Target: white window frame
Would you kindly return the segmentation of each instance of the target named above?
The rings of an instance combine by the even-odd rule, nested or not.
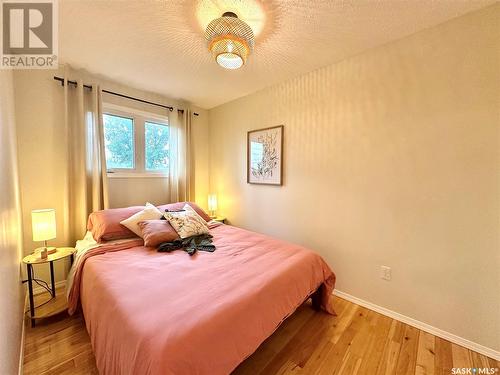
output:
[[[134,128],[134,169],[107,169],[107,176],[110,178],[168,178],[168,172],[149,171],[145,169],[145,123],[149,122],[169,127],[168,117],[157,114],[117,105],[109,103],[103,103],[103,114],[113,115],[132,119]]]

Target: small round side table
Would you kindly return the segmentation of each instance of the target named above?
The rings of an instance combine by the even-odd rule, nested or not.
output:
[[[51,283],[51,292],[52,298],[56,298],[56,291],[54,275],[54,261],[69,257],[72,265],[74,254],[76,250],[70,247],[63,247],[59,248],[58,247],[56,252],[48,255],[46,259],[42,259],[39,253],[35,253],[25,256],[22,261],[27,266],[28,286],[30,306],[31,327],[35,327],[35,319],[44,318],[55,314],[65,310],[67,305],[63,304],[55,304],[54,308],[48,310],[44,312],[36,313],[36,309],[34,304],[33,285],[34,274],[33,269],[33,264],[40,264],[49,263],[50,267]]]

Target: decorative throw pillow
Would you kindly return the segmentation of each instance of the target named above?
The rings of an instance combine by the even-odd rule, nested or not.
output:
[[[141,229],[138,224],[139,222],[147,220],[158,220],[163,216],[162,212],[158,210],[155,206],[149,203],[146,203],[146,207],[142,211],[138,212],[127,219],[120,222],[120,223],[140,237],[142,238],[142,233]]]
[[[183,206],[183,210],[190,212],[192,215],[196,215],[197,216],[202,220],[205,222],[205,226],[206,225],[206,221],[199,213],[190,203],[186,203],[184,207]]]
[[[169,221],[171,225],[182,239],[193,236],[203,234],[209,233],[209,230],[204,219],[200,217],[192,207],[187,204],[183,207],[184,211],[172,212],[165,212],[164,217]]]
[[[148,247],[157,247],[160,243],[167,242],[171,242],[179,237],[177,233],[167,220],[146,220],[138,223],[139,227],[140,227],[142,232],[142,236],[144,240],[144,245]]]

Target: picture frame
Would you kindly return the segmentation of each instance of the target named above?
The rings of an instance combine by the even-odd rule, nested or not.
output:
[[[284,139],[284,125],[277,126],[253,130],[247,132],[247,183],[251,184],[266,185],[272,185],[283,186],[283,161]]]

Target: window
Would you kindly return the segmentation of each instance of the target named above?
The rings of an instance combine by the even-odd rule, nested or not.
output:
[[[133,119],[109,114],[105,114],[103,115],[106,164],[108,169],[134,169],[135,154],[134,147],[134,126]]]
[[[108,173],[113,177],[133,177],[148,176],[152,177],[159,176],[164,177],[168,175],[169,168],[170,138],[168,122],[167,118],[154,114],[116,106],[107,103],[104,108],[103,123],[105,151]]]
[[[168,126],[151,122],[145,122],[145,165],[147,171],[168,171],[169,165],[169,131]]]

